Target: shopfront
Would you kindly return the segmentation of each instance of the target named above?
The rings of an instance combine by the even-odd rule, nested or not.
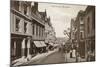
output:
[[[42,53],[46,52],[46,43],[45,45],[44,41],[33,41],[36,47],[36,52],[38,53]]]

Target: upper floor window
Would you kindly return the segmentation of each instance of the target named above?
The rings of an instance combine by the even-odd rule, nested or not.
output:
[[[44,28],[42,28],[42,36],[44,36]]]
[[[24,22],[24,33],[26,33],[27,29],[27,24],[28,23]]]
[[[36,25],[36,34],[38,37],[38,25]]]
[[[84,32],[80,32],[80,39],[83,39],[84,37]]]
[[[16,10],[21,12],[21,2],[19,1],[11,1],[11,8],[12,8]]]
[[[80,24],[84,24],[83,19],[81,16],[80,23]]]
[[[41,27],[39,27],[39,36],[41,36]]]
[[[27,15],[28,15],[28,6],[26,5],[24,5],[24,14]]]
[[[90,30],[89,26],[90,24],[90,18],[88,16],[87,21],[87,31],[89,34]]]
[[[32,27],[33,27],[33,34],[34,36],[34,31],[35,27],[34,29],[34,23]]]
[[[92,27],[94,31],[95,28],[95,15],[93,15],[92,18]]]
[[[18,18],[17,17],[15,23],[16,21],[16,31],[19,31],[19,27],[20,19]]]
[[[14,1],[14,8],[19,11],[19,4],[20,6],[19,2],[20,1]]]
[[[80,27],[80,31],[84,30],[84,25],[81,24]]]

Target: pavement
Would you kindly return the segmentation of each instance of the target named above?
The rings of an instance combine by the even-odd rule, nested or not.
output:
[[[41,59],[42,58],[44,58],[58,51],[58,49],[54,49],[53,51],[49,51],[45,53],[39,54],[38,54],[34,57],[28,61],[27,62],[27,58],[20,58],[12,62],[14,63],[13,66],[24,65],[25,64],[26,65],[30,63],[31,62],[35,62]]]
[[[72,58],[70,58],[70,53],[68,53],[67,52],[66,57],[65,59],[65,54],[63,52],[59,51],[57,50],[59,49],[56,49],[52,51],[48,51],[47,53],[38,54],[30,60],[28,62],[27,59],[20,59],[19,62],[18,62],[12,66],[15,66],[22,65],[20,66],[25,65],[34,65],[47,64],[52,64],[65,63],[72,63],[76,62],[76,57]],[[81,59],[83,58],[78,57],[78,62],[83,62],[87,60],[85,59]]]
[[[29,63],[29,66],[30,64],[35,65],[48,64],[53,64],[64,63],[65,61],[64,62],[64,57],[62,52],[56,51],[58,52],[53,52],[55,53],[51,54],[48,56],[44,58],[42,58],[38,61]]]
[[[70,53],[71,52],[67,53],[67,56],[65,62],[69,63],[73,63],[76,62],[76,58],[77,57],[74,57],[70,58]],[[78,61],[77,62],[85,62],[87,60],[84,58],[78,57]]]
[[[76,62],[76,58],[70,58],[70,52],[66,54],[65,55],[65,62],[67,63]]]

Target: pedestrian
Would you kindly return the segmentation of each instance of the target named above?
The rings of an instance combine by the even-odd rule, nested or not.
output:
[[[66,49],[66,48],[63,44],[62,51],[65,57]]]
[[[67,62],[67,51],[65,51],[65,62]]]
[[[61,52],[61,47],[59,47],[59,52]]]
[[[76,56],[76,50],[74,48],[72,51],[72,57],[75,58]]]

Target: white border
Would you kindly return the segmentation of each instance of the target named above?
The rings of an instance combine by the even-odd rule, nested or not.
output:
[[[10,61],[10,0],[0,0],[0,67],[9,67]],[[76,67],[74,66],[81,67],[88,67],[86,66],[91,67],[96,67],[100,66],[99,63],[100,55],[99,51],[100,53],[100,49],[99,46],[100,48],[99,40],[100,42],[99,36],[100,38],[100,31],[99,33],[100,29],[99,31],[100,27],[100,22],[99,18],[100,20],[99,14],[100,16],[100,6],[99,8],[100,4],[99,0],[33,0],[36,1],[43,2],[47,2],[62,3],[77,4],[81,4],[88,5],[86,4],[91,5],[96,5],[96,37],[97,35],[96,40],[96,59],[97,57],[96,62],[91,62],[77,63],[73,63],[59,64],[45,65],[38,65],[38,67],[40,66],[43,67],[47,67],[45,66],[52,67],[50,66],[55,67],[55,66],[58,67],[56,66],[60,67],[64,66],[64,67],[68,66],[66,67]],[[26,66],[29,67],[34,67],[32,66]]]

